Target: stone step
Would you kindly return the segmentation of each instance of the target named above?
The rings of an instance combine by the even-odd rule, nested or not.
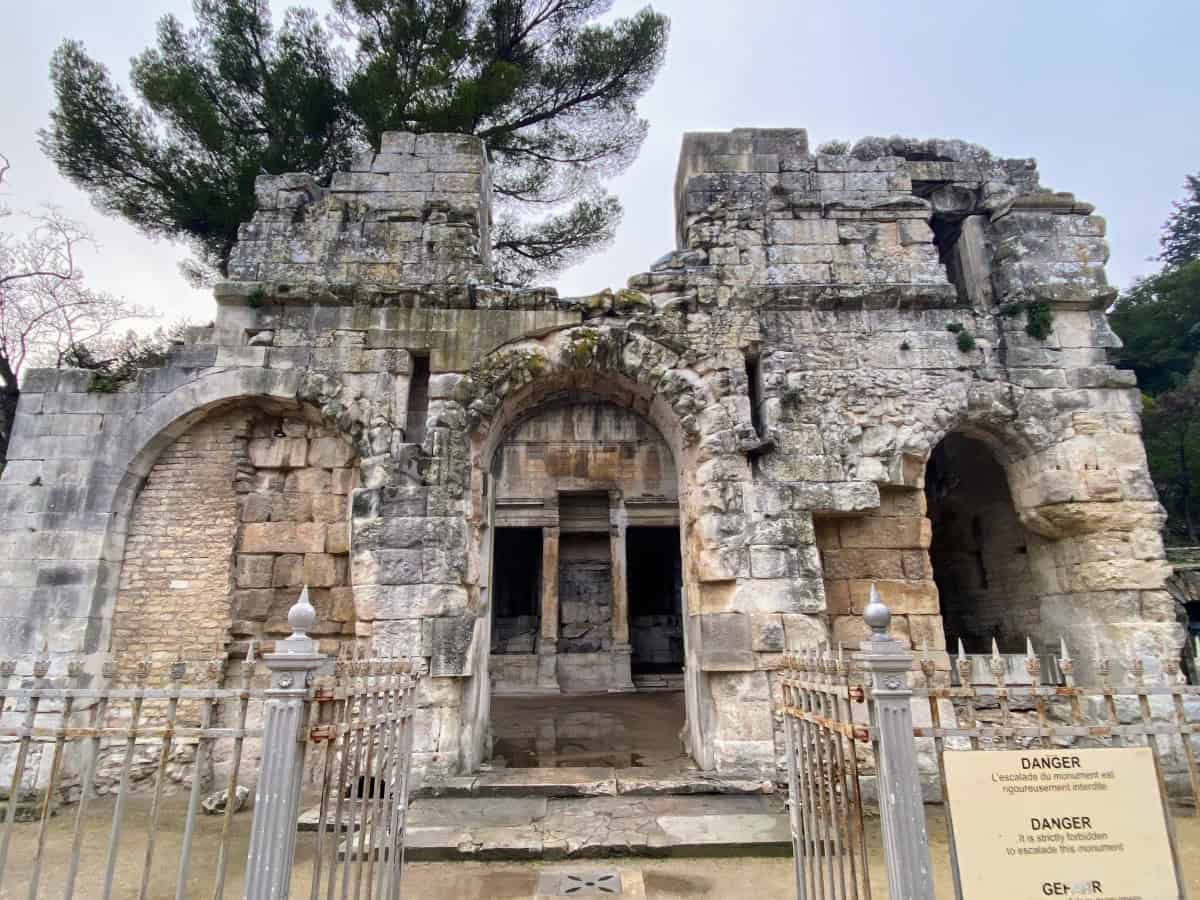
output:
[[[409,814],[405,854],[409,860],[491,860],[600,858],[617,856],[728,855],[785,855],[791,852],[789,824],[780,795],[703,796],[613,796],[569,798],[505,797],[424,798],[413,801]]]
[[[557,798],[599,796],[632,796],[730,794],[770,794],[776,790],[772,782],[759,779],[728,777],[675,766],[619,768],[595,767],[562,767],[497,769],[468,776],[428,777],[415,793],[415,797],[482,797],[535,796]]]

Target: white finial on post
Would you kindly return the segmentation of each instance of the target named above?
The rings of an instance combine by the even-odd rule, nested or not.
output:
[[[864,621],[872,631],[870,641],[882,641],[889,640],[888,631],[891,618],[890,610],[881,600],[875,582],[872,582],[869,595],[869,601],[863,612]]]
[[[294,630],[291,639],[308,639],[308,632],[316,623],[316,611],[310,602],[308,585],[305,584],[296,602],[290,609],[288,613],[288,624]]]

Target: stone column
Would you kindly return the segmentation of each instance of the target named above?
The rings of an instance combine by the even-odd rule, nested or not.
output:
[[[555,525],[543,527],[541,600],[540,605],[540,627],[537,645],[538,663],[537,681],[539,689],[555,692],[559,690],[556,661],[559,624],[558,572],[559,540],[560,528]]]
[[[289,612],[288,621],[294,632],[290,637],[277,643],[277,652],[262,657],[271,674],[271,688],[267,691],[262,749],[262,761],[254,807],[244,895],[245,900],[286,900],[290,894],[290,880],[294,858],[306,742],[303,730],[307,721],[310,677],[325,664],[327,658],[317,650],[317,641],[306,634],[316,622],[316,612],[308,599],[307,586]]]
[[[611,652],[613,677],[609,689],[613,691],[629,691],[634,689],[631,674],[631,660],[632,650],[630,642],[626,540],[627,515],[621,495],[615,491],[610,494],[610,562],[612,593],[611,600],[611,631],[612,637]]]

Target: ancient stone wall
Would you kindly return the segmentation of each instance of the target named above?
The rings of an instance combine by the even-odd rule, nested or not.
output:
[[[93,393],[88,373],[36,371],[27,374],[0,492],[2,647],[21,654],[47,637],[55,654],[110,650],[119,575],[141,538],[132,539],[137,501],[178,439],[219,408],[252,400],[306,409],[329,430],[308,441],[303,469],[283,437],[260,435],[265,494],[310,494],[313,518],[238,522],[228,542],[236,591],[264,592],[267,566],[294,574],[300,556],[329,587],[328,628],[355,634],[382,649],[416,656],[425,672],[417,721],[418,764],[438,769],[473,769],[486,753],[496,452],[514,429],[550,407],[609,405],[651,424],[661,437],[660,481],[681,533],[688,747],[706,769],[773,771],[777,748],[770,709],[781,651],[822,640],[857,641],[869,581],[878,580],[901,637],[931,646],[944,670],[941,612],[928,552],[934,539],[924,500],[926,460],[948,434],[980,439],[1005,475],[1016,522],[1030,534],[1030,593],[1019,622],[1042,647],[1066,634],[1084,680],[1096,660],[1175,651],[1182,636],[1163,585],[1162,514],[1146,469],[1133,376],[1109,366],[1104,223],[1085,202],[1041,188],[1033,160],[1003,160],[964,142],[865,138],[844,155],[811,154],[802,129],[687,135],[676,182],[677,247],[622,289],[579,298],[494,286],[488,276],[489,191],[485,149],[473,139],[393,135],[326,188],[295,174],[260,179],[260,210],[243,231],[212,329],[197,329],[168,363],[118,394]],[[205,626],[207,634],[272,637],[280,597],[248,593]],[[326,518],[344,496],[350,500],[346,583]],[[629,518],[615,504],[608,523],[616,584]],[[312,462],[313,445],[336,434],[354,454],[336,463]],[[139,606],[149,614],[172,601],[169,583]],[[357,470],[358,483],[335,491],[333,470]],[[613,645],[629,641],[614,604]],[[602,453],[584,456],[584,468],[608,465]],[[548,551],[542,577],[559,563]],[[635,456],[651,445],[639,434]]]
[[[161,670],[181,653],[186,659],[207,660],[225,655],[236,641],[274,639],[291,634],[285,616],[305,583],[320,617],[315,634],[326,637],[325,652],[336,652],[339,637],[353,637],[354,609],[348,569],[348,495],[358,482],[352,449],[322,424],[248,405],[211,415],[180,436],[158,458],[134,504],[114,615],[112,648],[124,669],[131,671],[142,658],[151,658]]]

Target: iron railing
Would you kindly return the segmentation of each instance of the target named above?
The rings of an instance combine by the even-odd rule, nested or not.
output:
[[[286,900],[297,855],[297,819],[305,796],[319,797],[320,820],[311,872],[311,900],[398,899],[411,770],[413,698],[417,678],[409,659],[393,658],[326,658],[307,635],[316,619],[305,590],[288,616],[295,633],[257,661],[252,646],[233,687],[224,687],[226,660],[176,660],[164,667],[145,660],[123,668],[109,660],[94,678],[75,660],[53,675],[46,651],[23,673],[12,660],[0,661],[0,770],[7,775],[8,795],[0,825],[0,894],[36,898],[186,897],[223,898],[245,868],[245,900]],[[249,827],[235,823],[235,814],[250,795],[246,783],[258,785]],[[222,815],[220,829],[200,824],[201,809]],[[60,812],[71,818],[70,828],[63,828]],[[204,866],[195,863],[201,844]]]
[[[853,722],[852,703],[862,703],[863,688],[850,685],[845,658],[818,649],[786,657],[780,678],[789,792],[789,816],[793,843],[794,875],[798,898],[836,897],[845,900],[868,900],[871,896],[855,740],[865,740],[866,730]]]
[[[984,670],[960,648],[952,661],[954,677],[926,649],[919,658],[887,634],[890,614],[873,588],[864,616],[873,634],[850,659],[822,647],[786,656],[779,676],[798,900],[852,900],[870,890],[866,854],[849,852],[863,846],[860,775],[875,775],[889,896],[933,900],[933,887],[917,750],[919,742],[931,747],[942,802],[955,896],[961,900],[962,890],[944,756],[947,751],[1014,750],[1070,747],[1146,747],[1151,751],[1161,802],[1181,898],[1184,893],[1169,798],[1186,798],[1200,810],[1200,713],[1200,686],[1185,683],[1179,658],[1132,657],[1124,674],[1116,678],[1111,659],[1096,662],[1097,684],[1078,685],[1074,661],[1064,641],[1054,657],[1055,673],[1045,679],[1042,660],[1028,643],[1020,676],[1009,678],[1011,662],[994,649]],[[913,710],[928,712],[929,725],[913,725]],[[919,673],[917,686],[910,685],[912,669]]]

